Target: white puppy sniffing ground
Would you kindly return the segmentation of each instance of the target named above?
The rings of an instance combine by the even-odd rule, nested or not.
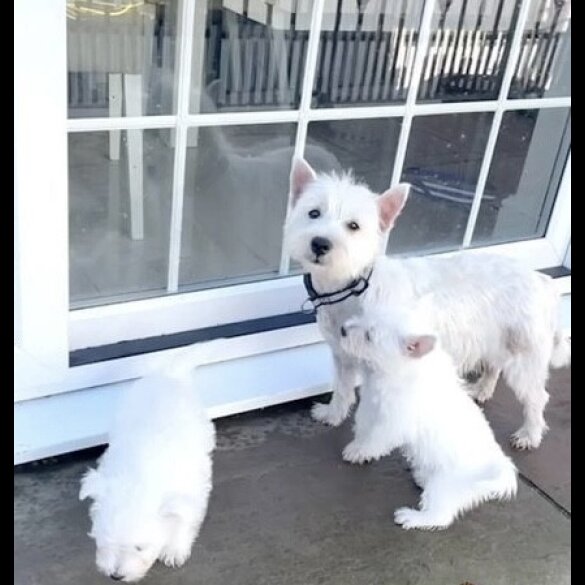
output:
[[[451,355],[461,376],[482,367],[483,376],[467,390],[481,403],[491,398],[501,373],[523,407],[525,421],[512,437],[513,446],[521,449],[538,447],[546,430],[544,411],[549,397],[545,387],[550,366],[560,367],[570,362],[570,342],[563,334],[558,321],[559,295],[551,278],[531,270],[512,259],[492,254],[460,253],[447,257],[388,258],[379,252],[382,238],[393,226],[407,201],[410,186],[401,183],[378,196],[348,175],[317,175],[303,159],[295,159],[291,173],[292,208],[285,225],[285,245],[290,256],[301,264],[306,274],[306,287],[317,313],[317,322],[332,351],[335,371],[330,404],[315,404],[313,417],[333,426],[343,423],[356,399],[355,389],[360,383],[363,373],[359,361],[341,348],[339,338],[340,325],[349,317],[358,315],[364,306],[378,306],[389,309],[426,296],[433,305],[433,325],[445,350]]]
[[[191,376],[192,370],[211,354],[223,340],[194,345],[183,350],[164,367],[136,381],[122,399],[109,438],[109,446],[99,461],[97,469],[90,469],[83,478],[79,497],[93,499],[90,511],[92,526],[90,535],[97,543],[96,563],[99,571],[115,580],[131,582],[141,579],[158,559],[169,566],[181,566],[188,558],[205,516],[212,484],[212,454],[215,444],[215,429],[198,400]]]
[[[415,482],[423,491],[418,509],[402,508],[395,511],[394,520],[404,528],[437,529],[447,528],[460,514],[484,501],[511,498],[518,490],[515,465],[502,451],[480,409],[465,391],[450,357],[441,347],[434,333],[419,315],[397,311],[367,312],[364,316],[348,320],[340,330],[342,348],[365,363],[365,381],[355,419],[353,441],[347,445],[343,453],[344,459],[353,463],[376,459],[400,447],[411,466]]]

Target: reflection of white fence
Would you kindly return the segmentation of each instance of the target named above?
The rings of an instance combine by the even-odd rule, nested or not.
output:
[[[108,74],[133,74],[146,75],[151,66],[156,38],[154,29],[155,15],[154,6],[146,4],[136,9],[122,11],[127,2],[111,2],[109,11],[105,10],[106,3],[95,3],[90,0],[74,0],[67,3],[68,26],[67,35],[67,66],[69,74],[69,105],[74,106],[87,107],[96,106],[107,107],[108,93]],[[120,8],[115,10],[117,3]]]
[[[272,106],[290,106],[298,103],[308,40],[311,2],[307,0],[223,0],[221,9],[209,8],[205,35],[205,85],[213,84],[214,100],[220,109],[231,109]],[[404,99],[409,85],[416,47],[422,0],[326,0],[319,56],[313,91],[321,105],[380,103]],[[420,97],[424,99],[490,99],[496,96],[509,48],[517,3],[510,0],[438,0],[429,49],[423,69]],[[94,23],[69,28],[70,107],[107,107],[107,77],[102,62],[111,61],[118,52],[133,63],[139,53],[145,60],[138,64],[150,78],[148,94],[160,92],[161,77],[172,70],[174,58],[175,19],[166,4],[159,4],[156,13],[140,14],[142,24],[117,22],[94,18]],[[512,93],[534,98],[542,96],[555,81],[554,75],[567,74],[556,62],[567,60],[570,47],[570,0],[537,0],[532,3],[517,69],[512,84]]]
[[[385,2],[380,1],[361,2],[362,10],[358,12],[356,1],[327,0],[313,92],[321,105],[386,102],[405,99],[411,76],[417,40],[422,1]],[[299,102],[301,79],[308,38],[308,29],[289,17],[287,28],[271,25],[269,13],[264,13],[261,23],[243,8],[237,12],[224,11],[207,29],[207,82],[218,80],[219,92],[216,98],[218,106],[291,105]],[[420,90],[422,99],[488,99],[496,97],[513,31],[515,3],[508,0],[439,0]],[[512,85],[512,91],[533,97],[542,96],[552,83],[555,62],[567,49],[570,1],[542,0],[533,4],[524,36],[520,60]],[[231,4],[245,5],[243,1],[233,0]]]

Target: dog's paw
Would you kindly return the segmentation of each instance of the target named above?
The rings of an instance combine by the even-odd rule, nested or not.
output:
[[[311,413],[313,419],[319,422],[335,427],[341,425],[347,416],[347,412],[344,412],[340,409],[330,404],[317,403],[313,405]]]
[[[167,547],[161,554],[160,558],[158,559],[168,567],[175,568],[182,567],[189,558],[191,554],[191,547],[184,547]]]
[[[413,528],[412,522],[416,519],[417,511],[411,508],[406,507],[402,507],[395,510],[394,515],[394,522],[399,525],[406,529]]]
[[[522,450],[529,450],[538,448],[543,437],[537,438],[526,431],[526,430],[522,428],[517,431],[511,436],[510,441],[512,445],[515,449]]]
[[[473,397],[475,401],[479,406],[483,406],[487,401],[491,399],[492,395],[491,393],[480,391]]]
[[[488,400],[492,397],[493,393],[486,390],[485,388],[478,384],[472,384],[465,387],[467,394],[480,406],[484,405]]]
[[[411,508],[403,507],[394,511],[394,522],[406,530],[414,529],[429,530],[443,530],[447,528],[448,524],[440,522],[430,516],[425,512]]]
[[[347,445],[343,450],[342,457],[344,461],[354,464],[362,464],[379,459],[380,455],[374,453],[364,444],[354,440]]]

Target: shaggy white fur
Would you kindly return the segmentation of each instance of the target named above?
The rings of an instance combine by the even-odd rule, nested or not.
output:
[[[550,277],[528,269],[512,259],[495,255],[467,252],[446,257],[388,258],[379,253],[383,234],[391,229],[407,200],[409,185],[401,184],[378,196],[348,175],[317,175],[303,159],[295,159],[291,174],[291,190],[293,206],[285,225],[285,245],[290,255],[311,275],[315,288],[320,294],[340,290],[357,277],[366,275],[374,267],[368,289],[359,297],[351,297],[338,304],[319,307],[317,314],[318,324],[333,353],[335,373],[331,403],[314,405],[313,416],[318,420],[336,426],[346,418],[355,400],[355,389],[360,382],[362,368],[357,360],[343,351],[339,343],[339,327],[348,318],[359,314],[363,307],[380,305],[389,308],[424,297],[433,306],[432,317],[443,347],[453,358],[459,373],[463,375],[481,366],[484,375],[469,390],[479,403],[492,397],[498,378],[501,372],[524,408],[524,422],[511,439],[516,448],[538,448],[546,428],[543,412],[549,397],[545,388],[549,366],[560,367],[570,362],[570,342],[563,335],[558,322],[559,296]]]
[[[198,400],[192,383],[191,370],[216,350],[221,340],[188,347],[165,366],[136,381],[123,398],[109,437],[109,447],[98,462],[98,468],[89,470],[83,478],[79,497],[93,499],[90,511],[92,526],[90,536],[95,539],[97,548],[96,561],[99,571],[114,579],[130,582],[141,579],[157,559],[169,566],[181,566],[188,558],[205,516],[212,483],[212,465],[211,454],[215,445],[215,429]]]
[[[395,521],[404,528],[438,529],[448,527],[461,513],[486,500],[511,498],[517,491],[516,467],[503,453],[481,411],[465,391],[450,356],[441,349],[434,332],[422,317],[424,310],[417,308],[416,314],[396,310],[368,311],[363,316],[348,320],[341,328],[341,348],[366,364],[364,385],[355,418],[355,439],[346,446],[342,456],[349,462],[358,463],[378,458],[399,447],[410,464],[415,482],[423,489],[419,509],[401,508],[395,511]]]

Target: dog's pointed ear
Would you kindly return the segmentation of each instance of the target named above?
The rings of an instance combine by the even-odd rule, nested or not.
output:
[[[292,205],[295,205],[308,185],[316,179],[316,173],[308,163],[302,157],[296,157],[293,159],[290,177],[290,189],[292,200]]]
[[[178,493],[176,494],[172,494],[165,498],[160,508],[160,513],[164,518],[173,519],[185,519],[191,516],[194,506],[194,499],[188,495]]]
[[[408,355],[414,358],[419,358],[427,354],[434,349],[436,342],[436,337],[432,335],[421,335],[419,336],[411,336],[404,339],[404,347],[407,354]]]
[[[407,183],[400,183],[381,194],[377,200],[380,224],[381,231],[385,232],[392,228],[396,219],[401,212],[407,200],[411,186]]]
[[[98,470],[93,469],[89,469],[83,477],[81,481],[81,486],[78,499],[83,500],[90,498],[94,500],[99,497],[103,490],[103,480]]]

